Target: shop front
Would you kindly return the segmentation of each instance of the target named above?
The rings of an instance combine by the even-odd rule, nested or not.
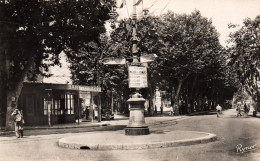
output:
[[[32,83],[24,83],[20,96],[18,104],[19,109],[23,110],[24,117],[25,121],[25,125],[29,126],[44,125],[50,125],[68,123],[75,123],[77,119],[81,118],[83,109],[86,108],[82,106],[82,101],[87,102],[89,106],[94,106],[96,103],[94,98],[101,92],[101,87],[85,86],[81,85],[59,84]]]

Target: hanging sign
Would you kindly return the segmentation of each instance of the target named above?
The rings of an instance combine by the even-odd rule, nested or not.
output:
[[[129,82],[129,88],[144,88],[148,87],[147,76],[147,68],[142,66],[129,66],[128,70],[129,76],[128,74]]]
[[[107,58],[103,58],[102,62],[104,63],[102,64],[109,65],[122,65],[126,64],[126,59],[124,58],[119,58],[109,57]]]
[[[140,58],[140,62],[142,63],[146,63],[156,61],[154,60],[158,57],[157,56],[156,54],[144,54],[146,55],[142,55]]]

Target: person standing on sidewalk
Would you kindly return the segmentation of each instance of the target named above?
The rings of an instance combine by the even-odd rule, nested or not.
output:
[[[244,111],[245,117],[248,117],[249,109],[246,103],[244,105]]]
[[[162,117],[163,115],[163,107],[162,103],[160,108],[161,114]]]
[[[238,104],[236,111],[237,109],[237,117],[241,117],[242,116],[241,111],[241,104]]]
[[[222,107],[218,104],[216,108],[217,112],[217,117],[221,117],[220,116],[222,110]]]
[[[173,116],[174,116],[174,113],[173,108],[174,107],[170,106],[170,114],[168,115]]]
[[[11,115],[14,116],[15,133],[17,138],[22,138],[23,136],[23,123],[24,123],[22,111],[19,111],[17,107]]]
[[[157,106],[155,104],[155,113],[157,116]]]

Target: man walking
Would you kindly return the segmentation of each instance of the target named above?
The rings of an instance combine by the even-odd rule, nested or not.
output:
[[[19,111],[16,107],[15,111],[10,115],[14,116],[14,117],[15,133],[17,138],[22,138],[23,136],[23,127],[22,127],[24,120],[23,121],[23,116],[22,111]]]
[[[222,107],[218,104],[216,108],[217,112],[217,117],[221,117],[220,116],[222,110]]]

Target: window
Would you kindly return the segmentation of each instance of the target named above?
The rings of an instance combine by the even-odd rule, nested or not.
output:
[[[48,104],[46,99],[44,97],[44,115],[47,115],[48,113],[48,108],[47,104]]]
[[[54,106],[52,114],[56,115],[60,115],[61,114],[60,105],[60,100],[55,100],[54,102]]]
[[[75,96],[72,94],[66,94],[65,97],[65,102],[66,100],[65,106],[66,104],[65,110],[66,114],[74,114],[74,104],[75,100],[74,102]]]
[[[51,114],[54,115],[72,114],[74,114],[75,100],[75,95],[70,93],[65,93],[58,95],[61,96],[57,98],[53,98],[51,99],[53,100],[49,101],[44,98],[44,115],[48,115],[48,104],[51,104]]]
[[[45,98],[44,99],[44,115],[48,115],[48,107],[52,110],[53,110],[52,107],[52,100],[50,101]],[[53,115],[53,111],[51,111],[52,113]]]

